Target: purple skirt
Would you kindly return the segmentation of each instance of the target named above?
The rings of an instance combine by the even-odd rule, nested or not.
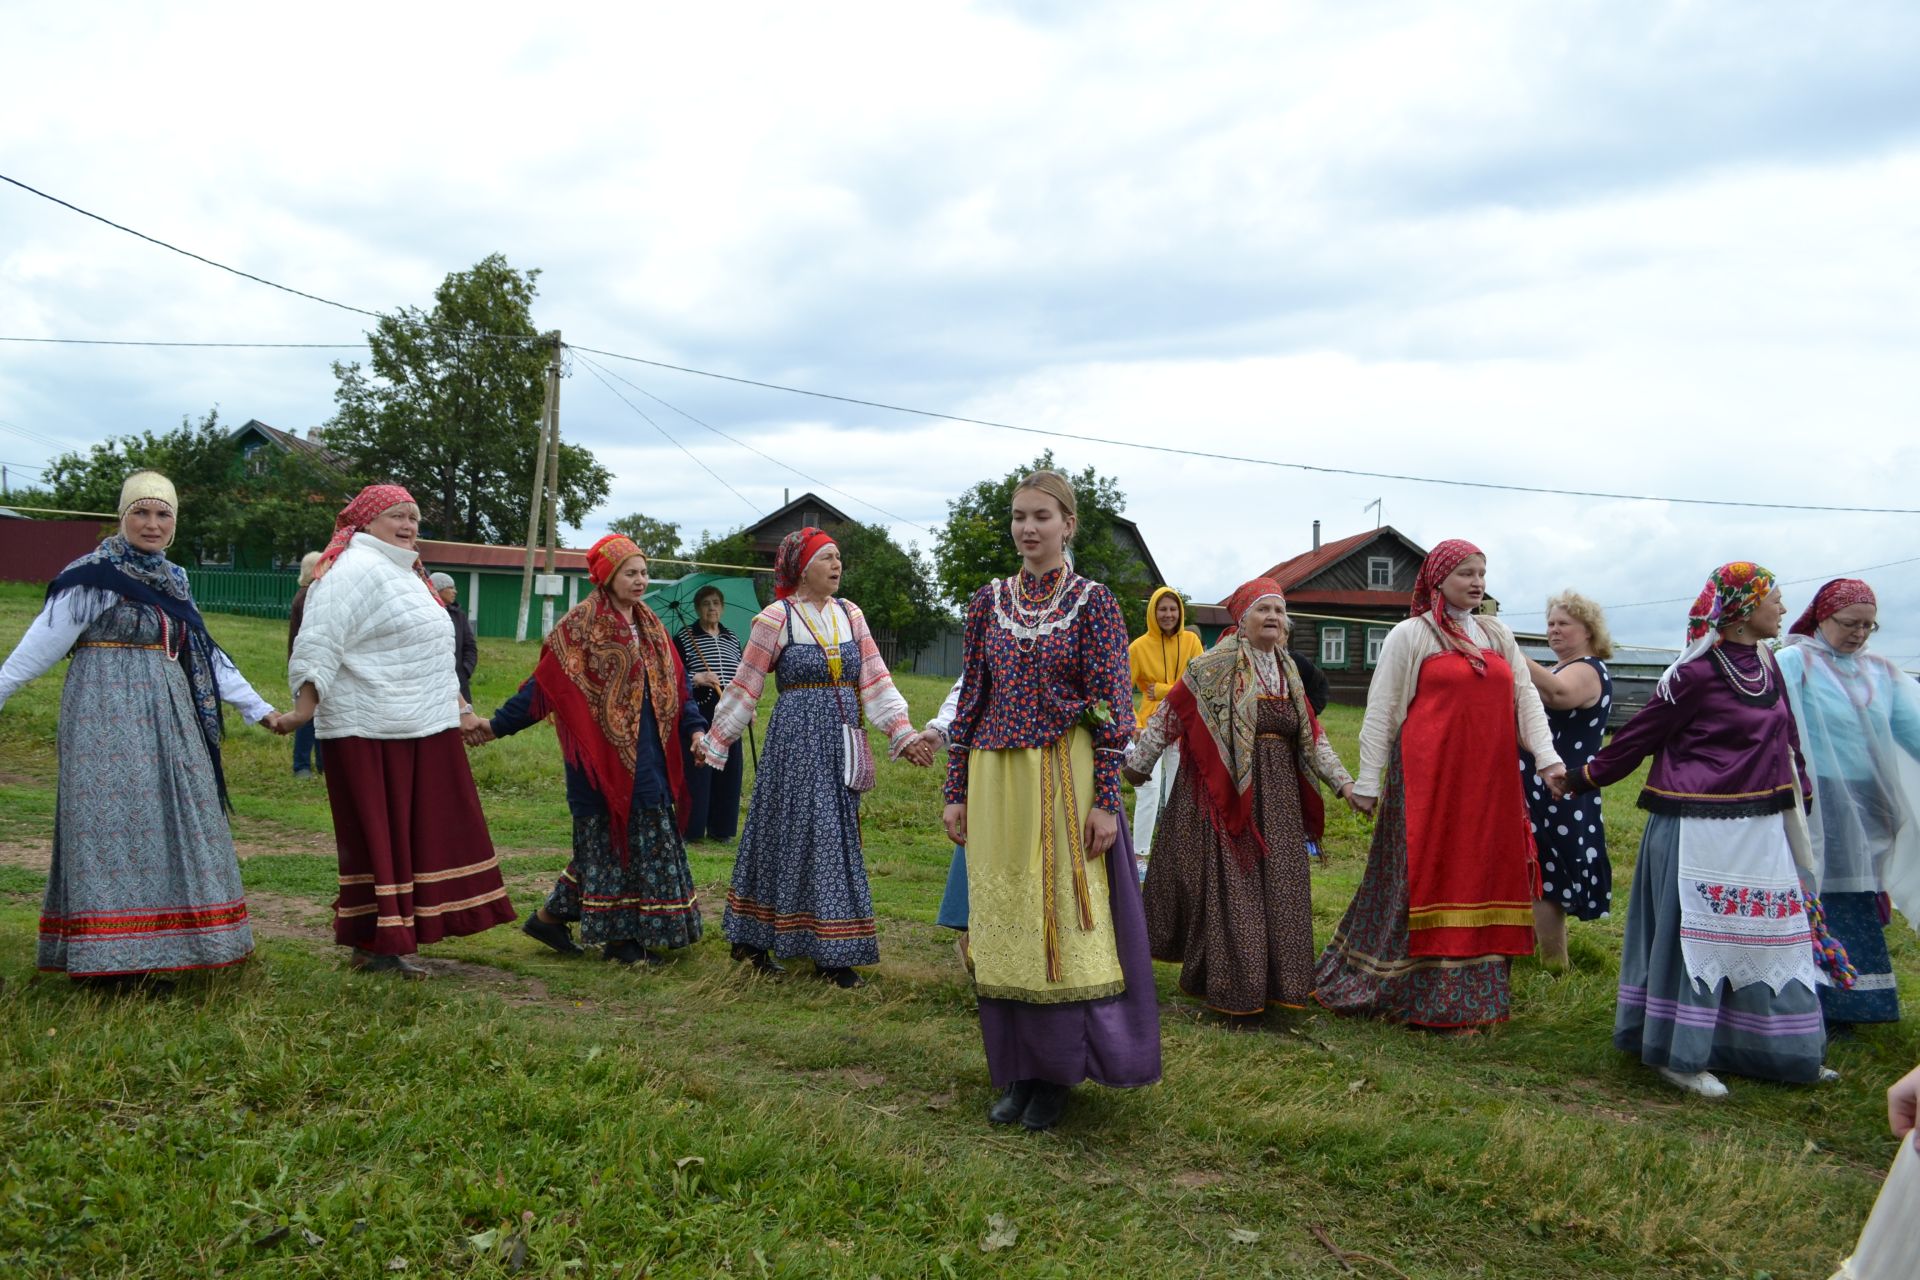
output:
[[[1114,937],[1126,988],[1121,994],[1083,1002],[1039,1004],[1007,999],[981,998],[978,1003],[983,1040],[992,1084],[1001,1090],[1020,1080],[1037,1079],[1071,1087],[1087,1080],[1110,1087],[1133,1088],[1157,1083],[1161,1075],[1159,1004],[1130,832],[1124,814],[1119,816],[1116,840],[1106,857]]]

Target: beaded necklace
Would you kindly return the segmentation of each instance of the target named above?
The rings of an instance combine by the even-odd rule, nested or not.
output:
[[[837,683],[841,680],[843,665],[839,627],[839,615],[822,610],[822,618],[831,631],[831,642],[809,615],[811,607],[807,602],[796,597],[801,619],[816,642],[824,651],[831,680]]]
[[[1062,600],[1075,576],[1069,567],[1062,566],[1060,577],[1045,599],[1033,600],[1027,594],[1024,571],[1007,580],[1010,589],[1005,592],[1006,609],[1003,623],[1015,637],[1020,652],[1031,652],[1040,636],[1064,623],[1048,624],[1050,616]]]
[[[1764,658],[1760,658],[1760,671],[1757,679],[1744,676],[1739,672],[1725,652],[1723,646],[1715,645],[1709,652],[1723,675],[1737,694],[1750,701],[1765,700],[1772,690],[1770,663]]]

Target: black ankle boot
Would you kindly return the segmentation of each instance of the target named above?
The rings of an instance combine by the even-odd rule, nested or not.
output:
[[[737,943],[731,947],[731,958],[737,962],[748,962],[758,972],[770,975],[782,975],[788,971],[767,950],[748,947]]]
[[[858,989],[866,985],[865,979],[855,970],[849,967],[830,967],[817,969],[816,974],[820,979],[830,982],[837,987],[844,990]]]
[[[1010,1125],[1020,1121],[1032,1098],[1036,1086],[1039,1082],[1032,1080],[1021,1080],[1013,1083],[989,1108],[988,1117],[991,1124]]]
[[[566,925],[562,923],[551,923],[541,920],[537,913],[528,916],[522,926],[523,933],[562,955],[575,956],[582,954],[582,948],[573,941]]]
[[[1032,1131],[1043,1131],[1053,1128],[1063,1116],[1070,1087],[1043,1081],[1035,1081],[1031,1099],[1020,1118],[1024,1127]]]

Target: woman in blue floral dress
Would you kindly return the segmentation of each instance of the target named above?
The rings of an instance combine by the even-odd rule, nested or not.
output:
[[[869,719],[886,733],[895,758],[916,738],[905,699],[897,692],[858,606],[835,597],[843,570],[838,548],[828,534],[809,526],[787,536],[775,556],[776,601],[756,616],[738,671],[715,712],[704,756],[707,766],[724,769],[730,749],[752,721],[769,672],[777,677],[780,695],[767,731],[722,922],[735,957],[766,973],[784,972],[780,958],[812,959],[819,976],[844,989],[865,984],[855,967],[879,962],[877,931],[858,827],[860,794],[874,784],[874,765],[863,724]]]

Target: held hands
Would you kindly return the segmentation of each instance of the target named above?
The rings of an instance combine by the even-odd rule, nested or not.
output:
[[[284,713],[271,710],[256,723],[279,736],[291,735],[300,726],[292,720],[292,713]]]
[[[474,713],[469,711],[462,714],[460,728],[464,742],[470,747],[478,747],[494,740],[496,736],[489,721],[479,717]]]
[[[1139,772],[1127,767],[1123,766],[1121,772],[1126,781],[1136,788],[1143,786],[1150,781],[1151,774]]]
[[[932,763],[936,745],[932,735],[923,732],[911,736],[902,745],[899,755],[918,767],[929,767]]]
[[[1084,831],[1084,841],[1086,853],[1089,858],[1103,857],[1113,845],[1117,837],[1118,821],[1116,815],[1096,806],[1090,809]]]
[[[691,746],[695,766],[723,770],[728,762],[725,750],[717,749],[705,731],[695,732]]]
[[[943,812],[943,824],[949,840],[956,845],[965,845],[967,838],[967,825],[966,806],[963,802],[945,805]]]
[[[1555,764],[1540,772],[1540,777],[1556,801],[1565,799],[1570,792],[1569,782],[1566,769],[1564,764]]]
[[[1378,797],[1358,794],[1350,783],[1342,792],[1343,797],[1354,812],[1363,817],[1372,818],[1378,803]]]

